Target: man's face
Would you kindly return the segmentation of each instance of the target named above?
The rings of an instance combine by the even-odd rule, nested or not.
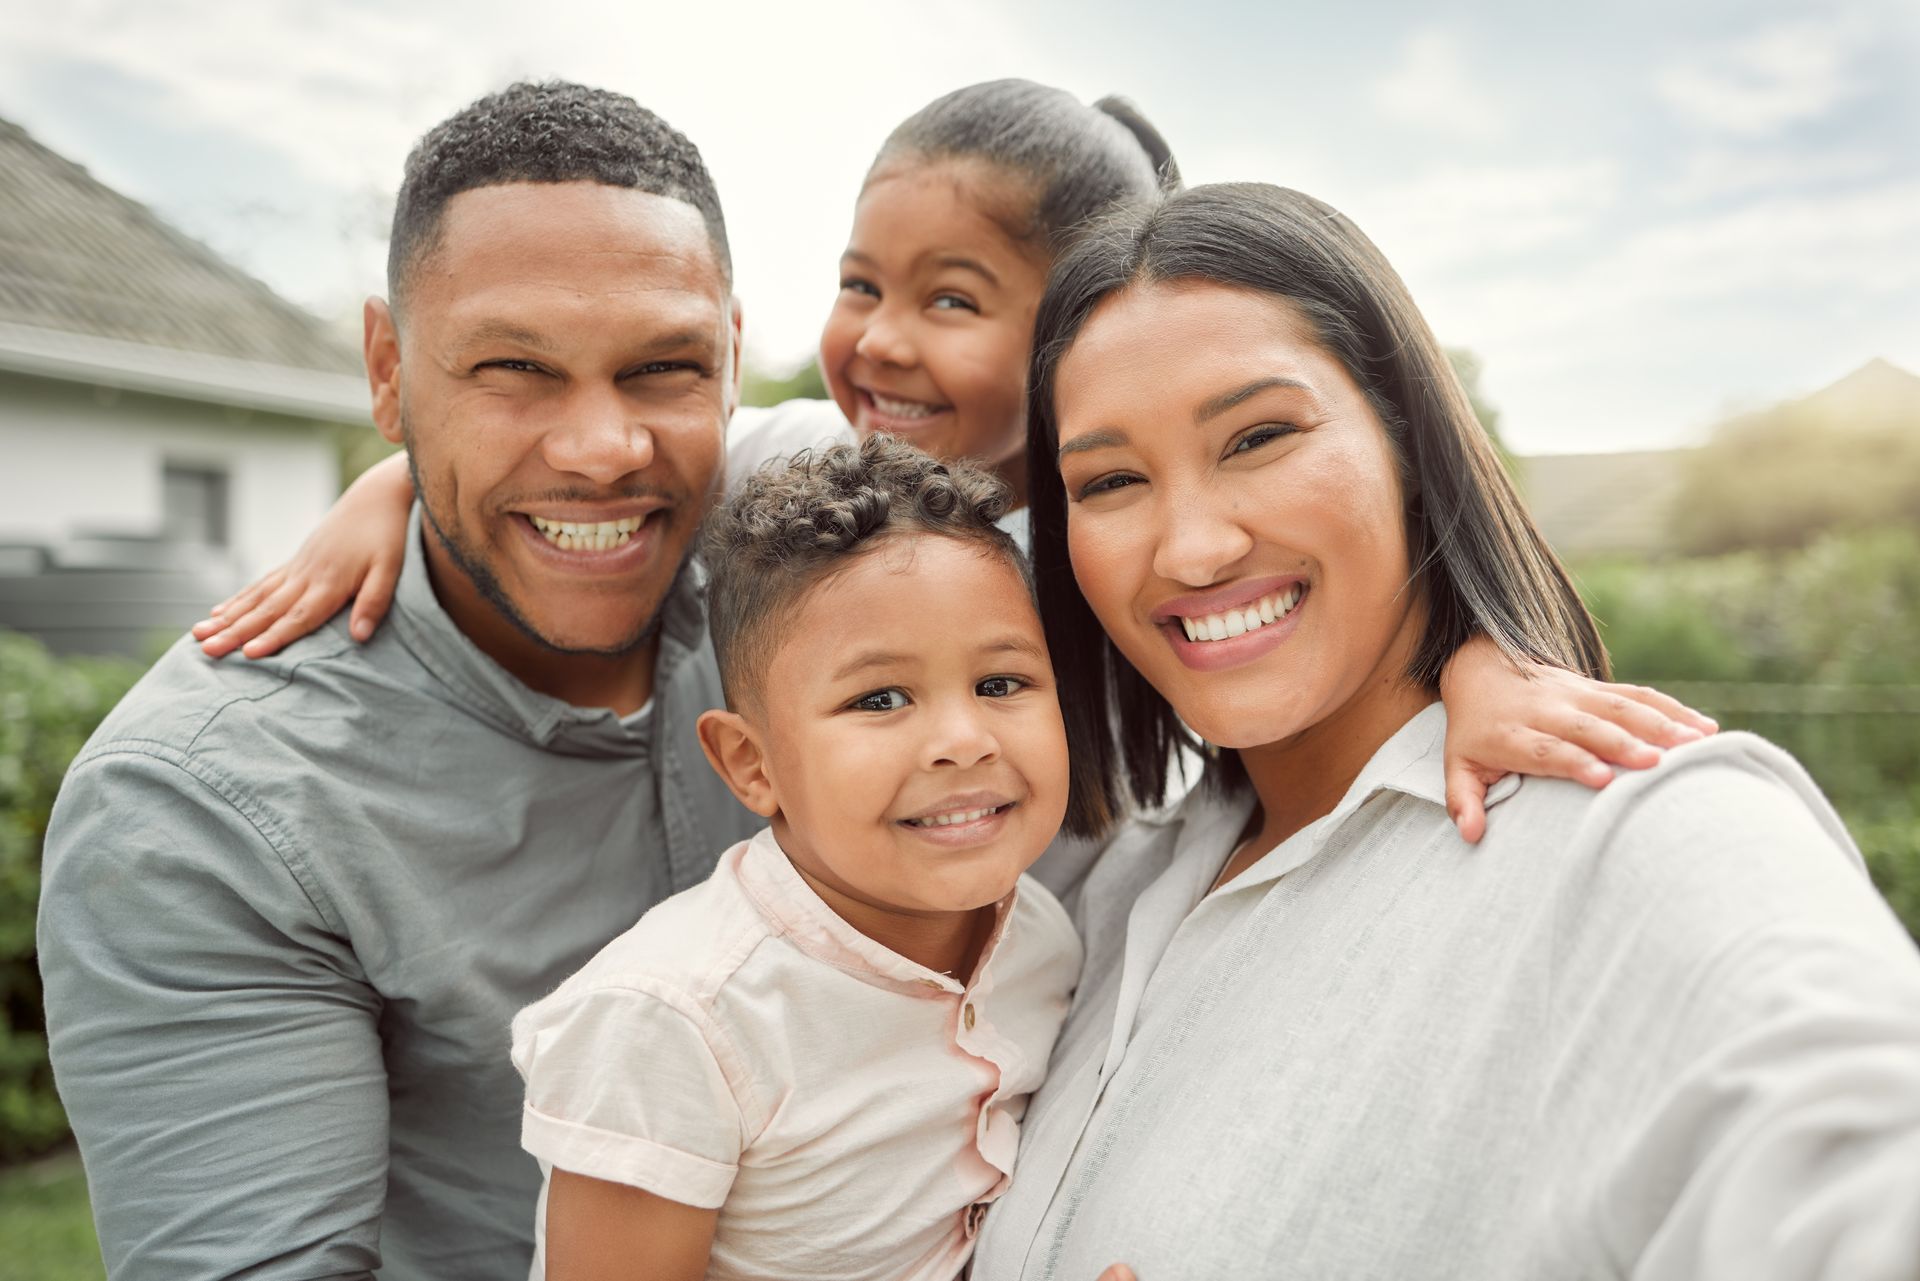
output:
[[[460,193],[445,208],[437,242],[413,266],[399,320],[398,361],[384,405],[370,324],[369,359],[376,383],[376,417],[386,435],[405,438],[428,521],[430,538],[468,581],[455,581],[437,564],[436,583],[450,612],[470,632],[501,633],[500,615],[541,650],[619,655],[642,644],[720,481],[724,431],[735,397],[739,320],[700,213],[679,200],[590,182],[493,186]]]

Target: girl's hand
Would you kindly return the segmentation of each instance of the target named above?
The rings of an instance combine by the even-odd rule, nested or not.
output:
[[[348,488],[288,564],[272,570],[213,609],[209,618],[191,628],[205,654],[218,659],[238,648],[247,658],[263,658],[318,628],[352,598],[355,602],[349,629],[355,640],[365,642],[388,611],[403,561],[405,537],[414,491],[404,455],[396,455],[372,467]]]
[[[1508,773],[1565,778],[1599,789],[1613,778],[1612,766],[1641,769],[1657,763],[1663,750],[1716,733],[1716,722],[1655,689],[1596,681],[1560,668],[1536,664],[1516,666],[1488,639],[1480,635],[1459,649],[1442,674],[1441,691],[1448,713],[1445,759],[1447,806],[1464,840],[1476,843],[1484,833],[1486,788]]]

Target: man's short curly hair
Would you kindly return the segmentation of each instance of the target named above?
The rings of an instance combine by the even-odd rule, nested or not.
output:
[[[696,146],[663,120],[624,95],[563,81],[518,82],[480,99],[428,131],[410,152],[396,203],[388,257],[388,296],[398,304],[417,263],[437,246],[444,209],[454,197],[468,190],[513,183],[594,182],[676,199],[693,206],[704,218],[724,281],[731,282],[730,251],[717,192]]]
[[[992,474],[964,462],[943,462],[896,438],[877,433],[858,444],[836,445],[772,461],[753,474],[709,518],[703,534],[704,561],[711,571],[707,591],[709,626],[729,707],[740,711],[742,695],[756,698],[778,645],[779,632],[803,596],[859,557],[903,535],[926,534],[977,544],[984,553],[1003,556],[1033,592],[1026,558],[1013,538],[996,523],[1010,505],[1010,490]]]

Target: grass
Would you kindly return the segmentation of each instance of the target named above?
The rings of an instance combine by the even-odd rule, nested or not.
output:
[[[23,1165],[0,1169],[0,1243],[0,1281],[103,1281],[105,1274],[93,1229],[85,1179],[78,1154],[70,1151]]]

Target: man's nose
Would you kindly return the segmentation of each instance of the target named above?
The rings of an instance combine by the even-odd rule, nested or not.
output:
[[[580,476],[602,485],[610,485],[627,475],[645,469],[655,460],[655,435],[617,391],[610,388],[602,390],[583,390],[570,397],[560,406],[560,418],[549,426],[543,441],[543,458],[554,470]]]

